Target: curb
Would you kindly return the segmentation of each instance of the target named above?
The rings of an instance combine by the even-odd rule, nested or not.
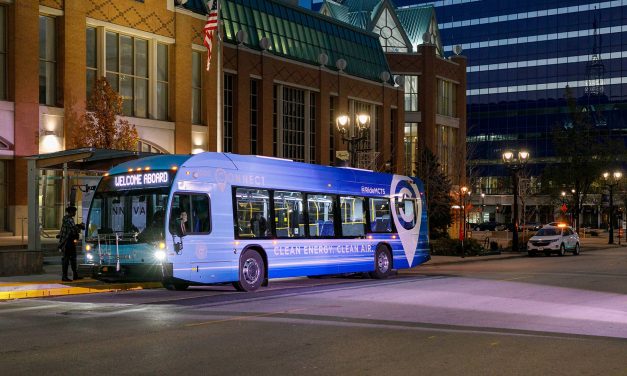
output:
[[[0,284],[0,290],[4,287],[8,287],[27,286],[32,285],[35,289],[28,290],[0,291],[0,300],[7,300],[31,298],[53,297],[62,296],[111,292],[160,288],[163,286],[160,282],[136,283],[123,283],[100,285],[82,286],[62,285],[57,282],[50,282],[53,286],[45,288],[36,288],[36,286],[48,284],[45,282],[40,283],[12,283]],[[85,284],[85,282],[81,282],[78,284]],[[86,280],[88,283],[93,281]]]

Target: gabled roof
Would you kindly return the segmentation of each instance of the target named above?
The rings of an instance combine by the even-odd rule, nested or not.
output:
[[[324,0],[321,10],[321,13],[325,8],[329,10],[329,16],[338,20],[369,31],[372,31],[376,17],[384,3],[388,1],[390,10],[395,13],[406,35],[413,47],[424,44],[422,36],[427,32],[432,33],[434,40],[431,41],[438,47],[440,54],[442,54],[442,46],[441,42],[433,5],[419,5],[406,7],[396,8],[391,0]]]
[[[442,52],[442,46],[441,42],[435,14],[435,8],[431,5],[426,5],[424,6],[416,6],[400,8],[396,10],[398,18],[402,24],[409,39],[414,46],[423,44],[423,34],[428,32],[433,34],[433,43],[437,46],[439,51]]]
[[[328,57],[327,67],[335,70],[335,62],[340,59],[347,60],[347,65],[344,71],[348,74],[379,82],[381,71],[390,72],[389,67],[376,35],[343,22],[297,6],[293,6],[281,1],[273,0],[258,1],[254,0],[220,0],[220,17],[223,22],[223,41],[237,45],[236,33],[241,30],[245,31],[247,36],[246,46],[252,49],[261,50],[260,41],[264,36],[269,42],[268,53],[318,66],[320,53],[325,53]],[[201,0],[189,0],[184,6],[188,9],[200,14],[206,14],[206,10],[201,10],[197,3]],[[337,17],[343,17],[343,9],[341,4],[333,4]]]

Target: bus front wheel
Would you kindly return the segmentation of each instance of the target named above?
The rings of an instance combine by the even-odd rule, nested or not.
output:
[[[259,253],[253,250],[246,250],[240,258],[239,273],[239,281],[233,283],[234,287],[239,291],[250,292],[257,290],[263,283],[265,274],[264,269],[264,263]]]
[[[392,259],[391,254],[389,250],[386,246],[381,245],[376,248],[374,261],[375,263],[375,270],[369,273],[372,278],[379,279],[384,279],[388,277],[391,273],[392,265]]]

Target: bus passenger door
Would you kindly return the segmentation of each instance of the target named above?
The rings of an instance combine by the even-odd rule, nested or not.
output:
[[[233,279],[233,240],[232,226],[222,226],[218,225],[231,219],[232,208],[228,199],[217,199],[212,201],[208,193],[177,193],[173,202],[178,201],[180,209],[187,212],[187,220],[184,224],[185,235],[183,238],[184,248],[181,254],[181,275],[187,275],[186,279],[199,283],[212,283],[228,281]],[[220,213],[226,214],[229,218],[221,218]]]

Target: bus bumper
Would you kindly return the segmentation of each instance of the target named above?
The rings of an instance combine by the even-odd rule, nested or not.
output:
[[[159,282],[166,278],[168,269],[171,277],[172,266],[169,263],[169,269],[167,264],[121,264],[118,269],[117,265],[101,265],[81,264],[79,267],[79,275],[88,275],[95,279],[107,282]]]

